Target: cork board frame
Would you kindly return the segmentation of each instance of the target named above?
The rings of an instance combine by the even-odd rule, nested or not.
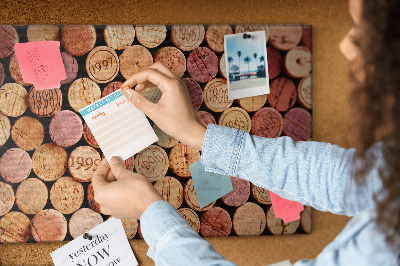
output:
[[[44,118],[35,116],[35,115],[29,107],[26,112],[21,115],[37,119],[43,125],[43,143],[52,143],[53,139],[50,136],[49,128],[52,118]],[[78,72],[76,77],[74,80],[81,78],[90,78],[90,77],[86,70],[86,59],[89,51],[83,55],[78,55],[83,51],[75,51],[76,55],[75,57],[78,65]],[[147,48],[152,56],[155,57],[158,50],[162,47],[176,47],[172,40],[171,33],[171,28],[167,26],[166,37],[160,45],[154,48]],[[73,81],[61,86],[62,97],[63,97],[61,110],[75,111],[71,106],[68,100],[68,91],[74,81]],[[92,215],[94,220],[97,219],[99,222],[98,216],[93,212],[89,211],[90,207],[88,196],[88,187],[89,183],[83,182],[83,200],[82,205],[78,208],[87,210]],[[5,71],[5,79],[3,83],[15,83],[15,80],[12,76],[9,66],[12,58],[8,56],[0,60]],[[29,223],[26,218],[24,225],[26,229],[26,235],[22,236],[22,243],[26,241],[31,242],[35,240],[32,235],[31,223],[35,215],[29,214],[25,216],[29,219]],[[95,26],[95,47],[107,45],[104,38],[104,26]],[[294,81],[296,92],[303,77],[299,78],[290,77],[282,64],[282,69],[275,78],[277,79],[282,78]],[[83,137],[75,144],[65,148],[69,161],[72,151],[79,146],[89,146],[90,143]],[[0,157],[9,149],[18,147],[12,137],[11,135],[5,144],[0,147]],[[227,209],[226,211],[232,220],[235,212],[239,207],[227,206],[223,201],[218,200],[214,207],[222,207]],[[27,27],[14,26],[19,37],[19,42],[26,42],[28,39]],[[200,106],[199,110],[209,112],[218,123],[223,112],[216,112],[209,109],[204,102]],[[211,41],[207,42],[206,38],[203,38],[198,46],[206,48],[216,55],[217,59],[221,59],[222,52],[213,52],[210,46]],[[169,168],[166,174],[175,178],[182,184],[183,189],[187,182],[187,177],[181,177],[177,175]],[[260,204],[262,211],[265,213],[269,208],[268,204],[261,204],[253,197],[254,192],[249,192],[249,202]],[[114,81],[124,81],[123,77],[120,72],[113,80],[105,84],[103,83],[99,84],[100,92],[104,92],[106,85]],[[22,116],[16,117],[7,117],[10,122],[10,130],[21,117]],[[43,209],[53,209],[53,204],[48,193],[47,201]],[[48,192],[50,192],[56,180],[44,181]],[[215,78],[220,79],[224,79],[224,77],[220,70],[220,61],[218,60],[217,71]],[[22,182],[8,184],[12,187],[15,198],[19,186]],[[291,109],[296,108],[301,108],[305,110],[301,104],[296,98],[294,103]],[[72,236],[69,231],[69,223],[68,224],[67,232],[64,238],[58,241],[72,239]],[[234,101],[231,106],[238,108],[243,108],[244,103],[240,104],[239,101]],[[11,212],[15,211],[20,212],[21,210],[15,202],[11,207]],[[203,92],[208,83],[204,82],[197,82]],[[137,228],[138,224],[131,221],[128,227],[135,231],[135,227]],[[272,234],[270,230],[265,226],[261,234]],[[72,214],[62,214],[66,219],[67,222],[70,222]],[[191,52],[181,50],[186,60],[188,58]],[[286,51],[278,51],[282,58],[282,61],[288,52]],[[38,177],[33,170],[31,171],[28,178],[34,178]],[[233,225],[228,235],[237,235]],[[205,211],[203,211],[196,212],[200,220]],[[244,112],[249,114],[249,116],[253,117],[257,110],[254,111]],[[141,45],[137,38],[133,40],[133,45]],[[184,78],[191,76],[186,69],[183,75]],[[295,46],[301,46],[305,45],[304,40],[299,40],[298,45]],[[63,176],[72,176],[68,169],[67,169]],[[303,230],[296,228],[302,228],[297,225],[294,231],[299,233]],[[271,105],[267,100],[263,106],[271,108]],[[167,154],[171,154],[171,148],[165,148]],[[32,159],[34,151],[28,151],[29,155]],[[205,25],[205,36],[210,25]],[[133,238],[140,238],[140,234],[135,233]],[[29,93],[30,86],[23,86]],[[236,29],[236,26],[230,26],[234,33]],[[123,52],[117,50],[118,57],[119,55],[120,57]],[[186,207],[183,199],[183,205],[180,206],[181,208]],[[299,27],[303,30],[302,26],[299,25],[291,27]],[[267,47],[274,49],[273,45],[268,46],[268,42]],[[103,221],[107,217],[100,216]],[[64,181],[69,185],[69,179]],[[54,215],[61,220],[60,215]],[[21,242],[19,241],[4,241],[7,242]],[[311,112],[309,109],[310,119],[311,121]],[[0,221],[5,217],[2,215]],[[287,113],[286,109],[282,114]],[[93,163],[98,159],[94,158]],[[97,150],[100,155],[101,151]],[[311,46],[310,48],[310,56],[311,54]],[[10,182],[2,182],[6,184]],[[311,41],[311,34],[309,38]],[[73,163],[69,163],[70,166]]]

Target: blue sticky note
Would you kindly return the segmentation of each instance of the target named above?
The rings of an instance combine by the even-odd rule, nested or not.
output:
[[[231,181],[230,176],[223,175],[215,173],[205,171],[205,167],[201,163],[201,161],[199,161],[189,166],[196,194],[199,204],[200,208],[202,208],[221,197],[234,190]]]

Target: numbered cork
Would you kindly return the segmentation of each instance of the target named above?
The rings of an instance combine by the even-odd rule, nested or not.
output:
[[[76,78],[78,71],[78,63],[76,59],[73,56],[66,52],[62,52],[61,54],[65,70],[66,74],[66,79],[65,79],[60,82],[62,85],[67,84],[71,82]]]
[[[235,33],[253,32],[256,31],[264,31],[265,33],[266,42],[268,42],[268,41],[270,34],[270,27],[267,25],[257,25],[251,24],[249,25],[236,25],[235,28]]]
[[[305,47],[300,46],[292,49],[286,54],[284,62],[284,66],[287,73],[290,77],[295,78],[301,78],[307,75],[311,72],[312,66],[312,62],[311,53],[309,49]]]
[[[250,132],[251,126],[251,122],[250,118],[248,114],[244,109],[237,107],[233,107],[224,111],[221,115],[218,122],[219,125],[234,128],[245,131],[246,132]]]
[[[282,219],[278,219],[276,218],[274,212],[273,207],[271,204],[266,211],[267,226],[268,230],[274,235],[279,235],[294,234],[299,226],[300,222],[300,219],[289,223],[285,224]]]
[[[153,64],[153,58],[150,52],[144,47],[140,45],[134,45],[125,49],[119,58],[120,66],[120,71],[123,77],[127,79],[134,74],[135,74],[146,69]]]
[[[279,50],[284,51],[288,50],[294,47],[300,42],[302,35],[302,29],[301,25],[272,25],[274,26],[270,26],[270,32],[269,41],[272,46]]]
[[[202,124],[206,127],[210,124],[216,124],[216,122],[213,116],[209,113],[205,111],[199,111],[196,113],[198,118]]]
[[[217,55],[213,51],[206,47],[199,47],[191,51],[187,59],[187,68],[188,72],[192,78],[196,81],[201,83],[205,83],[210,81],[217,75],[219,66],[218,59]]]
[[[269,80],[272,80],[276,78],[281,72],[283,68],[283,59],[281,53],[277,50],[273,48],[268,46],[267,49],[267,56],[268,68],[268,72]]]
[[[262,137],[271,138],[276,138],[280,136],[283,130],[283,119],[281,115],[278,111],[273,108],[269,107],[264,107],[257,111],[252,117],[251,132],[255,135]]]
[[[91,25],[72,25],[70,26],[64,26],[61,31],[61,40],[62,44],[66,51],[72,55],[77,56],[81,56],[86,54],[90,52],[93,48],[96,42],[96,37],[97,37],[95,28]]]
[[[190,206],[189,207],[196,211],[206,211],[210,209],[215,205],[216,201],[214,201],[207,205],[202,208],[200,208],[197,197],[195,191],[193,181],[191,177],[187,182],[184,188],[184,195],[186,203]]]
[[[298,100],[301,105],[307,109],[310,110],[312,109],[312,80],[311,75],[307,75],[299,82],[298,89]]]
[[[222,112],[229,108],[232,105],[233,101],[228,99],[228,89],[226,80],[221,78],[215,78],[206,84],[206,85],[203,92],[203,97],[205,105],[211,110],[215,112]]]
[[[251,202],[247,202],[238,208],[233,216],[233,226],[235,233],[239,236],[260,235],[264,231],[266,224],[266,219],[265,214],[262,208],[258,205]]]
[[[75,212],[71,217],[69,221],[69,231],[71,235],[74,239],[92,229],[103,222],[103,219],[100,214],[88,208],[82,208]]]
[[[157,181],[164,177],[168,169],[169,161],[168,156],[164,150],[160,147],[156,145],[151,145],[140,152],[136,155],[135,164],[136,171],[141,174],[145,176],[152,182]]]
[[[14,45],[19,42],[19,37],[17,32],[13,26],[9,25],[1,25],[0,28],[0,58],[5,58],[9,56],[14,53]]]
[[[165,200],[170,203],[177,209],[180,207],[183,201],[183,188],[181,184],[176,178],[168,176],[165,176],[155,183],[154,186],[159,193],[161,194],[164,199]]]
[[[81,139],[83,131],[83,127],[81,119],[77,114],[71,111],[67,110],[63,110],[55,115],[52,119],[50,123],[49,130],[50,136],[54,143],[62,147],[69,147],[77,143]]]
[[[248,199],[250,195],[250,182],[246,180],[236,177],[232,177],[231,175],[231,182],[233,187],[233,191],[232,191],[221,198],[224,203],[229,206],[234,207],[238,207],[244,204]]]
[[[100,164],[101,158],[100,154],[96,150],[89,146],[79,146],[71,152],[68,161],[68,165],[69,171],[73,177],[77,180],[81,182],[90,182],[94,172],[99,164]]]
[[[189,78],[184,78],[181,80],[183,80],[188,90],[190,99],[195,110],[195,111],[199,110],[200,107],[203,102],[203,92],[200,85],[194,80]]]
[[[208,45],[214,52],[223,52],[224,50],[224,35],[234,34],[233,33],[233,31],[230,25],[222,25],[218,24],[220,25],[209,25],[206,31],[205,38]]]
[[[36,178],[28,178],[21,183],[18,187],[16,194],[16,203],[18,207],[23,213],[33,215],[43,210],[48,200],[48,191],[46,185],[40,180]]]
[[[22,213],[14,211],[8,213],[0,219],[0,242],[4,244],[7,243],[20,243],[27,242],[31,234],[31,223],[28,217]]]
[[[184,74],[186,70],[186,59],[183,53],[178,49],[174,47],[165,47],[158,49],[154,57],[154,62],[159,62],[168,67],[174,75],[175,75],[179,78],[181,78]]]
[[[283,117],[284,124],[283,129],[283,133],[287,136],[291,137],[294,141],[303,141],[307,140],[311,138],[312,130],[312,118],[310,113],[306,110],[302,108],[293,108],[287,112]]]
[[[110,83],[103,89],[102,93],[102,97],[105,97],[119,89],[120,89],[120,88],[123,83],[119,81],[115,81]]]
[[[267,100],[270,106],[280,112],[284,112],[293,107],[296,101],[297,97],[297,90],[295,85],[292,80],[285,78],[281,77],[277,78],[270,83],[270,93]]]
[[[44,181],[52,181],[56,180],[62,176],[66,170],[67,166],[67,152],[61,147],[55,144],[47,143],[42,145],[37,149],[35,151],[32,157],[32,166],[33,170],[38,177]]]
[[[11,125],[9,120],[7,116],[0,112],[0,147],[6,143],[10,136],[11,132]]]
[[[68,100],[72,108],[77,112],[78,112],[83,108],[100,99],[101,97],[101,91],[99,87],[95,82],[90,79],[86,78],[81,78],[74,81],[71,85],[68,92]]]
[[[61,109],[62,105],[62,93],[59,88],[42,90],[36,90],[33,86],[30,90],[28,98],[28,105],[30,109],[33,113],[39,117],[51,117],[58,113]]]
[[[156,143],[160,146],[164,148],[171,148],[178,144],[179,141],[163,132],[156,124],[153,124],[153,129],[157,136],[159,140]]]
[[[118,56],[114,50],[106,46],[98,46],[93,49],[88,55],[86,59],[86,70],[88,74],[91,79],[98,83],[107,83],[111,81],[115,78],[119,71],[119,61]]]
[[[42,123],[36,119],[28,116],[25,116],[18,119],[14,124],[11,130],[11,135],[14,142],[17,146],[24,150],[29,151],[33,150],[39,147],[42,143],[44,139],[44,129]]]
[[[267,100],[267,94],[263,95],[255,96],[239,99],[238,98],[238,102],[241,107],[248,112],[254,112],[258,110],[264,106]]]
[[[60,39],[60,32],[58,26],[54,25],[29,25],[27,29],[27,34],[28,42],[49,41],[59,41]]]
[[[100,206],[94,199],[94,190],[92,184],[93,183],[90,183],[87,189],[87,198],[89,205],[89,207],[93,210],[98,213],[101,213]]]
[[[82,184],[74,179],[75,178],[65,176],[57,180],[53,185],[50,191],[50,199],[52,204],[54,208],[63,214],[70,214],[78,210],[81,206],[83,202],[84,198],[84,190]]]
[[[10,59],[9,69],[11,77],[13,78],[15,82],[22,86],[30,86],[33,84],[29,83],[25,83],[22,76],[16,54],[13,54]]]
[[[199,233],[200,227],[200,221],[198,216],[195,211],[189,208],[180,208],[182,209],[178,209],[178,211],[182,216],[189,224],[193,229],[197,233]]]
[[[13,189],[10,184],[4,183],[5,182],[0,182],[0,216],[2,216],[8,213],[12,208],[14,204],[15,200],[14,192]]]
[[[0,89],[0,111],[8,116],[15,117],[21,116],[25,112],[28,107],[27,100],[28,94],[25,88],[15,83],[5,83]]]
[[[83,134],[84,138],[89,145],[94,148],[100,148],[90,129],[87,125],[88,124],[84,123],[83,128]]]
[[[63,214],[56,210],[52,209],[47,209],[41,211],[35,215],[31,222],[32,228],[32,236],[36,242],[53,242],[57,241],[58,242],[63,241],[67,233],[67,222]]]
[[[200,45],[203,41],[205,33],[205,30],[203,25],[173,25],[171,29],[171,38],[175,46],[184,51],[190,51],[195,49],[200,46]]]
[[[25,180],[29,175],[32,169],[33,164],[31,158],[28,153],[24,150],[19,148],[11,148],[2,155],[0,159],[0,175],[6,182],[13,183],[19,183]]]
[[[269,190],[266,189],[255,185],[253,184],[251,184],[251,189],[253,198],[259,203],[267,205],[272,204],[270,196]]]
[[[132,45],[133,42],[135,37],[135,30],[133,26],[131,25],[107,25],[104,30],[104,39],[108,46],[113,49],[116,50],[122,50],[127,48]]]
[[[203,237],[224,237],[229,235],[231,231],[232,227],[232,222],[229,213],[225,210],[219,207],[213,207],[213,208],[204,213],[201,219],[200,232]]]
[[[180,143],[179,143],[171,149],[169,156],[169,165],[172,171],[177,175],[181,177],[190,177],[191,175],[189,167],[192,164],[200,160],[201,159],[200,152],[184,144]]]
[[[164,40],[166,36],[167,30],[165,25],[137,25],[136,28],[136,36],[140,44],[141,44],[147,48],[154,48],[160,45]]]

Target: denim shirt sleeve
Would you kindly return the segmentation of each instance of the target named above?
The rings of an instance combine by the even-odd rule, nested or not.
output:
[[[270,138],[257,137],[236,129],[210,124],[207,129],[202,150],[202,162],[207,171],[238,177],[249,181],[256,185],[267,189],[286,199],[299,202],[322,211],[329,211],[336,214],[352,216],[376,206],[372,197],[382,186],[378,173],[378,169],[374,168],[363,186],[357,185],[352,177],[352,159],[355,149],[346,149],[328,143],[293,141],[290,137]]]

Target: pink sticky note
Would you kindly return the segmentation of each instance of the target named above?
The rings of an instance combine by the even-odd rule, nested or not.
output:
[[[66,79],[66,74],[60,51],[60,41],[40,41],[38,42],[18,43],[14,45],[16,55],[24,82],[33,84],[36,90],[51,89],[60,87],[60,81]]]
[[[270,191],[270,196],[273,208],[275,215],[276,218],[280,218],[281,219],[286,223],[287,223],[300,219],[300,213],[304,210],[304,206],[300,203],[294,201],[290,201],[283,198]]]

